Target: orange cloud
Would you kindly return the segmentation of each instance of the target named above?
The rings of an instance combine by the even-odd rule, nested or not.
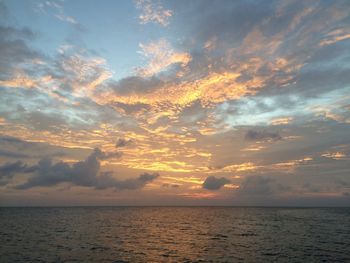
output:
[[[283,118],[278,118],[272,119],[270,123],[272,124],[270,125],[285,125],[290,123],[293,119],[293,117],[281,117]]]
[[[36,80],[24,75],[19,75],[15,77],[15,78],[7,80],[0,80],[0,85],[2,86],[16,88],[32,88],[36,87],[37,83],[37,81]]]
[[[349,33],[343,29],[336,29],[338,30],[331,31],[331,32],[327,34],[327,38],[321,41],[319,44],[321,46],[331,45],[337,42],[345,40],[350,38],[350,33]]]
[[[345,156],[347,155],[341,152],[328,152],[321,155],[322,156],[327,158],[336,159],[334,160],[339,160],[346,159],[347,156]]]

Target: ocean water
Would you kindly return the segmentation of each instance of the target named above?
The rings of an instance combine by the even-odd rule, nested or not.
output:
[[[206,207],[76,207],[74,208],[0,208],[0,262],[350,262],[350,208],[240,208]]]

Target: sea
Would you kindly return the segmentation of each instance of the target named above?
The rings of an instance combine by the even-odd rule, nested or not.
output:
[[[220,207],[64,207],[38,208],[0,208],[0,262],[166,262],[350,262],[350,208],[284,208]]]

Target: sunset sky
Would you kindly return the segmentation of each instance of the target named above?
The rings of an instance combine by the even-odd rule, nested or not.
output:
[[[148,0],[126,1],[86,1],[80,0],[34,1],[0,0],[0,205],[288,205],[345,205],[350,203],[350,4],[348,0],[322,1],[208,0],[174,1]]]

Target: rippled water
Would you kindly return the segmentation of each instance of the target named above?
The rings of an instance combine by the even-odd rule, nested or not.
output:
[[[91,208],[0,208],[0,262],[350,262],[350,209],[345,208],[309,209],[271,208],[157,207],[103,207]]]

